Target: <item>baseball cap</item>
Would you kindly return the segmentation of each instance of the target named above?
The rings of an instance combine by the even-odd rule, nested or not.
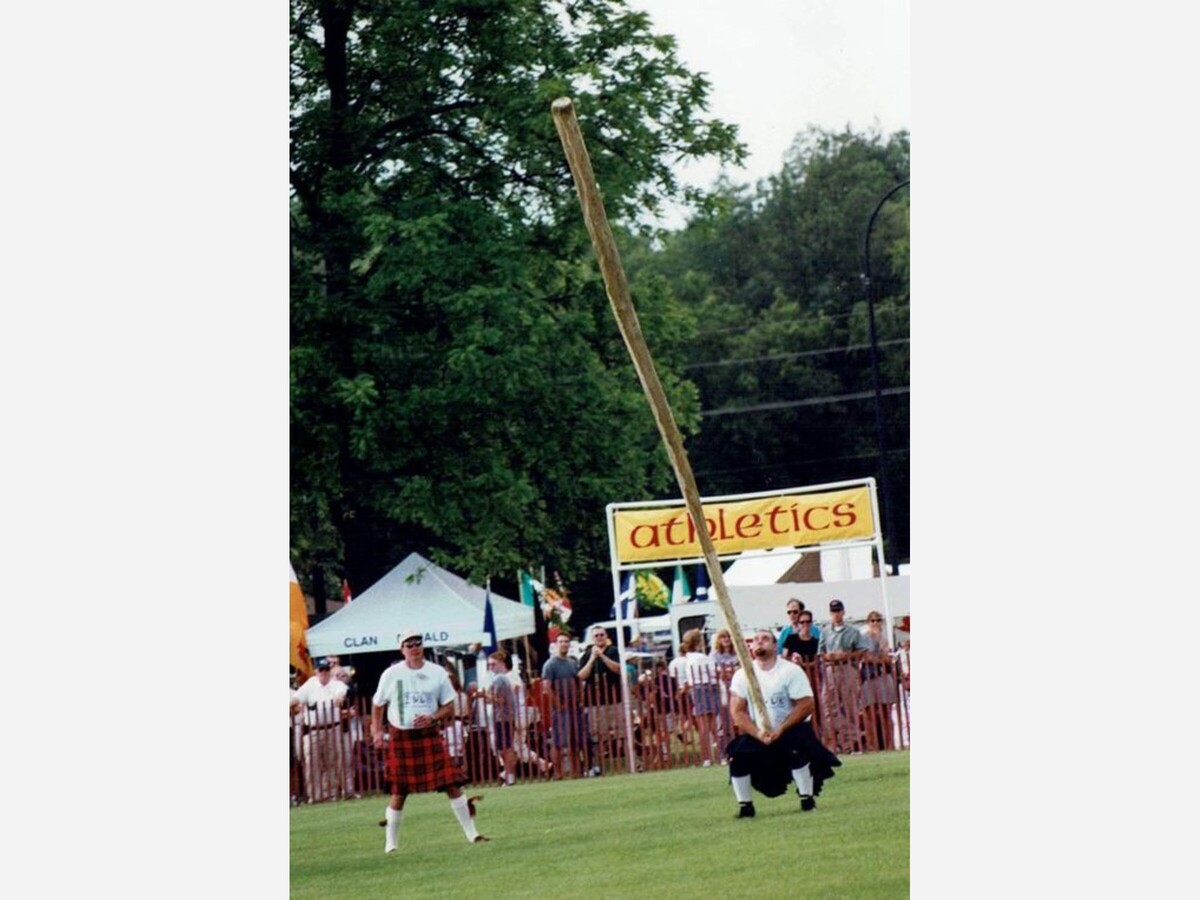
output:
[[[833,599],[830,603],[829,607],[831,611],[844,611],[844,607],[843,602],[837,599]]]
[[[407,641],[413,639],[423,640],[422,634],[418,631],[410,628],[401,632],[398,639],[398,644],[402,645]]]
[[[315,660],[315,665],[317,670],[329,670],[331,667],[329,660],[324,657],[320,657]]]

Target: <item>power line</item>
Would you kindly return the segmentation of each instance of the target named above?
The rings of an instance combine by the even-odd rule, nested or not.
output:
[[[694,363],[681,366],[682,370],[697,369],[726,366],[765,361],[772,361],[838,353],[845,353],[869,349],[871,344],[857,344],[844,347],[833,347],[802,351],[753,357],[742,357],[699,363]],[[886,346],[902,344],[908,344],[910,340],[905,338],[878,342],[878,346]]]
[[[879,458],[876,452],[870,453],[838,456],[815,459],[791,460],[784,462],[716,469],[699,470],[695,472],[696,477],[728,474],[740,472],[757,471],[782,468],[789,469],[797,467],[856,460],[871,460]],[[907,456],[911,451],[907,448],[898,448],[886,451],[889,456]]]
[[[842,402],[866,399],[872,399],[876,396],[874,391],[865,391],[853,393],[812,398],[802,400],[749,405],[737,407],[725,407],[714,410],[702,410],[699,416],[704,417],[776,410],[838,402]],[[893,395],[910,393],[909,386],[884,389],[880,393],[884,395]]]
[[[748,325],[726,327],[697,332],[696,338],[700,338],[719,335],[743,333],[756,327],[762,322],[754,322]],[[843,313],[825,313],[819,314],[825,319],[830,320],[849,319],[855,316],[856,312],[852,311]],[[907,309],[908,294],[903,297],[904,302],[896,308],[901,309]]]

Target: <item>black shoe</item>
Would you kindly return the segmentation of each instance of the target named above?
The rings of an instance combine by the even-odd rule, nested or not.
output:
[[[801,796],[800,801],[800,808],[802,812],[812,811],[816,808],[815,799],[810,796]]]
[[[753,802],[745,802],[739,804],[739,808],[737,818],[755,818],[756,812]]]

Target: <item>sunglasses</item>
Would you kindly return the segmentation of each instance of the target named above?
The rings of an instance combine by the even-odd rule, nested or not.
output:
[[[422,646],[422,641],[408,641],[402,644],[402,646],[404,649],[418,648]]]
[[[800,622],[802,624],[810,624],[812,623],[812,619],[801,619]]]
[[[881,623],[883,619],[875,618],[868,618],[868,622],[877,623]]]

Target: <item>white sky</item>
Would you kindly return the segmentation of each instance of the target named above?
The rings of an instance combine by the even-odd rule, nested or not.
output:
[[[909,0],[629,0],[630,7],[650,13],[655,32],[675,35],[680,56],[690,69],[705,73],[712,86],[710,112],[717,117],[738,125],[749,154],[745,169],[731,169],[726,173],[736,182],[753,182],[777,171],[795,135],[811,124],[838,130],[848,125],[862,131],[876,124],[886,133],[909,128],[910,101]],[[708,187],[720,170],[714,162],[679,170],[686,182]]]

